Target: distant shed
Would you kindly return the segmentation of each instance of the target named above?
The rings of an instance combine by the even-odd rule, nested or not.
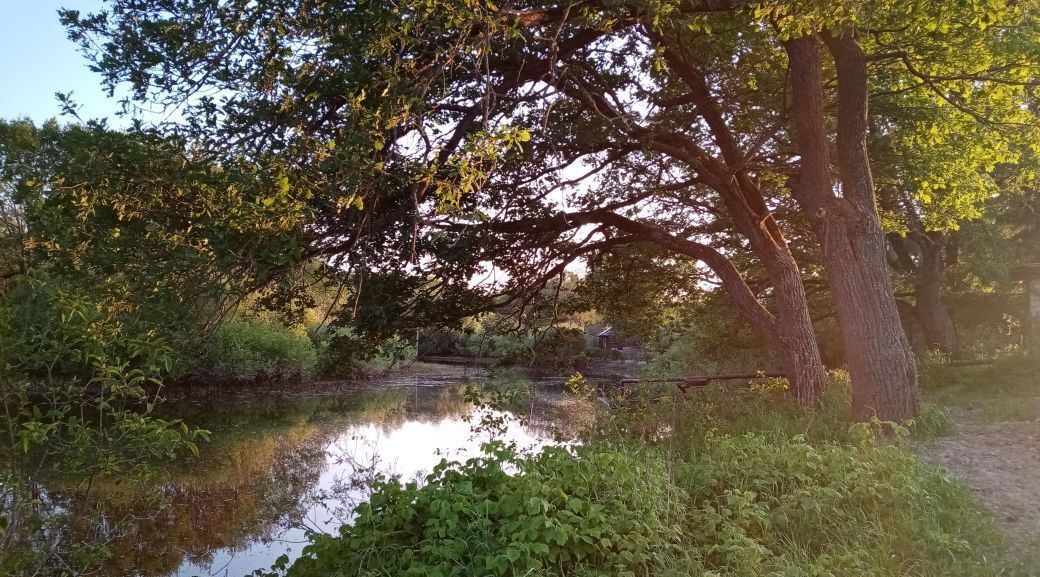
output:
[[[614,327],[612,326],[608,326],[597,335],[599,346],[602,349],[609,349],[613,347]]]

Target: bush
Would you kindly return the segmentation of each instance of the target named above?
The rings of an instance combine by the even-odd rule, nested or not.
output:
[[[615,451],[608,447],[550,448],[531,458],[520,458],[499,445],[488,457],[461,464],[442,462],[421,486],[392,479],[379,481],[369,502],[358,507],[354,524],[341,527],[339,536],[315,535],[301,558],[285,573],[293,577],[323,577],[329,575],[444,576],[537,575],[654,575],[663,555],[677,550],[678,529],[668,521],[679,518],[677,491],[668,483],[663,460],[637,451]]]
[[[271,322],[254,319],[237,318],[227,322],[216,331],[210,349],[203,360],[201,368],[226,376],[247,377],[267,376],[271,377],[300,376],[310,375],[316,367],[318,358],[317,351],[308,337],[282,325]]]
[[[564,369],[583,368],[588,361],[586,353],[585,337],[583,331],[573,328],[551,327],[529,337],[525,346],[515,348],[507,353],[503,358],[504,363],[523,364],[536,367],[558,369]]]
[[[848,382],[844,373],[835,373],[823,409],[809,416],[785,400],[780,379],[748,387],[710,388],[698,394],[653,397],[653,402],[634,401],[577,448],[552,447],[533,455],[518,455],[495,444],[487,456],[460,464],[442,462],[421,486],[385,479],[376,485],[370,502],[357,508],[354,524],[342,527],[336,536],[314,535],[303,556],[290,567],[284,559],[273,574],[294,577],[326,575],[560,576],[631,575],[729,577],[834,576],[983,577],[1018,574],[1003,562],[1002,538],[966,488],[942,470],[920,462],[900,439],[907,429],[876,423],[848,422]],[[927,431],[944,428],[944,417],[932,414]],[[571,384],[582,385],[580,375]]]
[[[689,575],[738,577],[855,575],[859,576],[1006,576],[999,561],[1000,538],[965,488],[895,444],[875,440],[866,427],[858,426],[849,435],[859,443],[811,443],[803,437],[709,434],[697,444],[699,450],[685,454],[628,443],[595,443],[571,449],[555,447],[527,458],[502,450],[462,464],[441,463],[421,486],[386,479],[377,484],[370,502],[357,508],[354,524],[342,527],[338,535],[312,535],[312,543],[290,568],[284,559],[273,574],[294,577],[341,575],[545,576],[550,575]]]
[[[394,336],[386,339],[377,346],[375,356],[370,361],[368,365],[370,369],[387,371],[395,368],[404,363],[413,362],[417,359],[417,350],[414,343],[399,336]]]
[[[123,321],[121,303],[69,290],[59,280],[36,271],[11,281],[8,293],[0,293],[0,533],[0,575],[60,575],[93,573],[109,552],[106,536],[127,530],[122,520],[106,517],[92,507],[91,486],[96,479],[134,488],[157,473],[156,464],[199,449],[195,443],[208,438],[208,432],[188,427],[183,421],[159,418],[154,410],[161,375],[169,369],[169,346],[153,332]],[[40,480],[58,476],[74,492],[43,490]]]
[[[688,513],[683,525],[686,544],[699,551],[696,565],[689,573],[746,576],[772,575],[941,576],[977,576],[1002,574],[994,555],[1000,551],[1000,536],[974,502],[967,488],[950,480],[944,472],[924,464],[901,447],[864,436],[861,444],[849,445],[831,441],[813,445],[802,437],[774,437],[751,434],[740,436],[708,436],[701,451],[677,467],[677,483],[689,493]]]

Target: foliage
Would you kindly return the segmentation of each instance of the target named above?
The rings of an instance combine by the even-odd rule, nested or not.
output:
[[[836,253],[819,244],[831,234],[869,229],[880,235],[873,181],[842,175],[864,191],[842,198],[834,184],[814,186],[826,209],[799,198],[794,166],[828,150],[821,142],[798,151],[788,88],[817,92],[844,111],[857,100],[837,96],[838,87],[872,92],[869,122],[848,125],[861,134],[838,139],[838,150],[856,156],[860,139],[870,140],[891,232],[905,228],[899,204],[929,205],[922,219],[928,229],[950,230],[979,215],[996,190],[992,173],[1036,153],[1035,93],[1038,15],[1034,4],[999,0],[948,5],[930,1],[694,3],[671,2],[581,3],[580,10],[549,1],[513,8],[480,1],[418,0],[391,5],[273,0],[266,3],[114,0],[92,15],[64,9],[60,17],[110,89],[127,83],[136,102],[181,107],[187,119],[170,129],[220,163],[242,158],[272,160],[270,175],[302,205],[306,234],[298,236],[302,254],[323,255],[355,273],[356,307],[336,317],[336,324],[390,335],[530,297],[574,262],[636,243],[653,243],[665,256],[658,264],[679,276],[700,273],[687,259],[701,259],[736,299],[738,311],[788,363],[811,358],[814,381],[821,373],[809,324],[800,272],[825,285],[818,257]],[[880,291],[873,299],[837,298],[843,310],[880,305],[865,315],[846,310],[838,317],[849,339],[859,331],[889,347],[907,348],[896,322],[882,245],[868,242],[871,281],[856,281]],[[846,44],[858,71],[841,79],[828,61],[810,87],[791,73],[785,49],[812,35],[806,54],[839,56],[834,45]],[[858,373],[858,367],[890,366],[877,358],[850,364],[865,391],[903,375],[903,414],[916,412],[912,358],[902,350],[905,367],[883,380]],[[848,326],[857,315],[885,319],[879,328]],[[861,268],[835,257],[826,266],[855,276]],[[819,108],[813,125],[832,127],[832,108]],[[847,349],[847,355],[873,355],[878,343]],[[660,319],[659,310],[647,309],[642,325]],[[825,216],[861,224],[830,227]],[[885,397],[879,394],[872,409],[886,412]],[[852,214],[844,201],[861,197]]]
[[[489,456],[459,464],[441,463],[421,486],[390,479],[378,483],[370,501],[357,509],[354,524],[341,528],[339,536],[315,536],[305,553],[285,574],[300,577],[348,572],[361,575],[539,575],[562,574],[595,575],[651,575],[660,555],[669,553],[677,532],[668,521],[674,518],[676,498],[661,461],[637,453],[614,452],[605,447],[550,448],[530,459],[521,459],[504,446],[492,445]]]
[[[411,341],[394,334],[381,339],[368,338],[364,335],[360,335],[349,327],[338,327],[325,325],[310,330],[309,335],[316,348],[318,356],[316,373],[328,377],[356,377],[363,374],[389,371],[416,360],[416,347]]]
[[[504,362],[549,368],[581,368],[587,362],[585,334],[582,330],[575,328],[550,327],[542,330],[533,330],[524,342],[502,357]]]
[[[591,260],[588,273],[579,285],[578,291],[588,302],[589,307],[597,310],[618,333],[639,338],[645,342],[652,342],[661,327],[681,323],[682,312],[701,297],[704,291],[697,285],[705,279],[705,273],[698,269],[694,261],[678,260],[666,251],[647,243],[625,246]]]
[[[662,351],[650,366],[650,373],[658,375],[681,375],[768,370],[777,362],[761,339],[746,325],[734,317],[725,295],[716,291],[705,295],[698,295],[682,303],[675,321],[661,327],[657,341]]]
[[[376,360],[377,366],[386,369],[391,369],[405,362],[415,361],[417,354],[415,344],[395,334],[394,336],[385,340],[377,346],[376,353]]]
[[[306,189],[290,189],[276,167],[262,158],[211,160],[196,153],[184,140],[140,128],[118,132],[101,123],[61,126],[53,122],[38,127],[26,121],[0,122],[0,180],[12,200],[22,209],[27,232],[22,240],[34,266],[43,267],[66,285],[112,303],[124,319],[139,319],[161,332],[173,346],[195,346],[231,307],[268,284],[275,270],[283,284],[289,284],[304,266],[299,239],[308,210]]]
[[[290,377],[300,378],[311,375],[315,371],[318,361],[318,351],[306,334],[289,328],[276,322],[242,316],[223,323],[215,332],[202,359],[194,362],[190,370],[214,374],[219,376],[253,378],[260,377],[276,379]]]
[[[689,490],[691,501],[700,506],[687,524],[693,541],[701,545],[701,569],[731,575],[812,574],[901,575],[910,567],[922,575],[999,575],[1002,569],[989,556],[999,551],[1000,539],[974,503],[968,490],[897,446],[876,443],[868,437],[860,445],[850,446],[829,442],[813,446],[800,437],[787,438],[755,435],[714,437],[709,434],[696,460],[678,467],[677,482]]]
[[[783,382],[766,382],[743,391],[715,389],[676,398],[653,396],[654,402],[630,404],[580,446],[553,447],[528,455],[493,442],[484,457],[461,463],[442,462],[422,485],[383,478],[376,486],[370,503],[358,507],[353,525],[342,527],[338,535],[313,535],[304,555],[294,563],[282,560],[271,574],[301,577],[315,575],[686,575],[749,577],[784,575],[853,575],[990,576],[1014,574],[1002,560],[1002,539],[966,489],[942,471],[920,462],[899,439],[887,436],[883,425],[850,422],[847,377],[838,373],[820,417],[810,417],[780,396]],[[650,443],[631,439],[639,422],[659,426],[657,435],[637,435]],[[588,390],[584,379],[576,374],[570,382],[583,394]]]
[[[10,197],[10,192],[0,179],[0,294],[6,290],[9,279],[25,272],[29,265],[29,258],[26,244],[27,226],[25,220],[24,208]]]
[[[197,452],[196,442],[207,438],[206,431],[191,428],[183,421],[161,418],[154,413],[161,373],[169,368],[169,346],[152,332],[137,332],[101,303],[62,288],[58,282],[36,274],[16,279],[9,293],[0,297],[0,452],[0,569],[10,574],[49,570],[80,571],[88,569],[106,555],[102,541],[67,542],[57,529],[68,520],[69,507],[56,495],[40,495],[40,477],[57,474],[88,494],[96,479],[114,479],[130,484],[151,475],[153,462],[167,460],[189,451]]]

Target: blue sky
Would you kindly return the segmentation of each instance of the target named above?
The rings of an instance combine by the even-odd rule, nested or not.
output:
[[[64,29],[58,21],[57,10],[63,7],[89,12],[102,4],[100,0],[0,0],[0,105],[0,118],[9,119],[28,117],[38,123],[59,115],[60,110],[54,95],[57,91],[73,93],[74,100],[81,105],[80,114],[83,119],[110,117],[120,108],[115,99],[108,99],[100,85],[99,77],[87,68],[87,61],[67,37]]]

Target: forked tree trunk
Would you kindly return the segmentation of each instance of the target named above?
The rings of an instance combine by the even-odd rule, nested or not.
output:
[[[772,251],[756,251],[756,255],[765,266],[776,296],[776,311],[766,322],[758,309],[764,308],[757,301],[752,303],[745,299],[734,298],[734,288],[725,286],[738,313],[767,343],[776,355],[788,380],[791,394],[800,406],[811,409],[819,405],[827,382],[826,370],[822,360],[802,282],[801,274],[796,262],[787,247],[775,246]]]
[[[827,377],[815,333],[800,269],[781,232],[775,225],[763,201],[755,210],[753,202],[727,202],[736,226],[749,240],[749,247],[764,267],[774,289],[776,322],[766,337],[781,362],[794,396],[803,407],[817,406],[826,387]],[[762,198],[757,190],[744,191],[746,197],[751,196],[755,202]]]
[[[801,171],[793,195],[808,217],[821,248],[845,345],[847,362],[853,389],[853,410],[855,418],[868,419],[875,416],[883,420],[900,422],[918,415],[919,403],[915,360],[901,323],[887,266],[885,238],[880,226],[866,146],[867,122],[867,74],[866,57],[849,29],[839,37],[827,37],[836,65],[838,80],[837,148],[841,188],[839,195],[830,173],[829,142],[825,128],[820,47],[817,35],[802,36],[785,42],[790,61],[793,103],[792,118],[796,142],[801,159]]]

